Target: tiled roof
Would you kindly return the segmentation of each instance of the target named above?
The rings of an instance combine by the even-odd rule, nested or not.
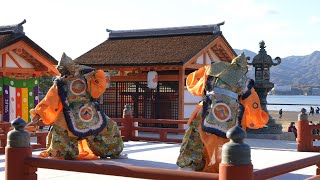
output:
[[[214,25],[194,26],[171,28],[136,30],[117,31],[107,30],[109,33],[109,39],[77,58],[76,62],[81,64],[90,65],[123,66],[144,65],[170,65],[179,64],[181,65],[185,63],[189,60],[197,53],[210,43],[221,34],[220,27],[223,23]]]
[[[23,31],[23,26],[22,26],[26,21],[25,19],[24,21],[18,24],[14,25],[0,26],[0,49],[2,49],[17,42],[21,40],[25,42],[42,55],[47,59],[51,61],[51,63],[56,64],[59,62],[56,60],[49,54],[34,42],[26,36],[24,32]]]

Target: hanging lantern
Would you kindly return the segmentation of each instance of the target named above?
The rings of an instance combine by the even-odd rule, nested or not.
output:
[[[106,88],[109,88],[111,83],[110,76],[111,76],[109,72],[104,72],[106,79]]]
[[[153,89],[155,89],[157,86],[158,80],[158,76],[156,71],[149,71],[147,76],[148,88]]]

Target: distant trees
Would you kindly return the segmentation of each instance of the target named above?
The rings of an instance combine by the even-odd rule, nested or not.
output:
[[[40,78],[39,91],[42,92],[45,96],[46,92],[48,92],[50,88],[53,84],[53,82],[54,76],[48,76],[44,75],[39,78],[39,80]]]

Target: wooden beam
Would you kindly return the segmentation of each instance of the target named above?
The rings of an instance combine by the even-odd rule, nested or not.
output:
[[[3,70],[1,70],[3,74],[3,76],[6,75],[6,55],[4,52],[2,55],[2,65],[1,69]]]
[[[35,69],[34,70],[38,72],[39,71],[48,72],[49,70],[49,68],[44,66],[37,66],[33,68]]]
[[[60,74],[56,68],[54,67],[52,63],[51,63],[39,53],[35,50],[29,46],[29,45],[22,41],[20,41],[16,43],[20,46],[35,58],[40,62],[47,67],[52,71],[54,75],[58,75]]]
[[[8,46],[1,49],[0,50],[0,54],[3,54],[8,52],[16,48],[19,48],[19,45],[16,43],[13,44]]]
[[[206,51],[203,55],[203,65],[207,65],[207,60]]]
[[[32,68],[21,68],[23,69],[19,68],[0,68],[0,71],[8,73],[22,74],[20,73],[27,74],[35,74],[35,70]]]
[[[183,104],[185,105],[199,105],[199,102],[194,102],[196,103],[190,102],[186,103]]]
[[[185,68],[183,67],[182,66],[179,70],[179,112],[178,119],[184,119],[184,91],[185,75]]]
[[[214,60],[214,58],[212,56],[210,50],[211,52],[211,47],[207,52],[208,55],[212,63]]]
[[[10,52],[7,52],[7,54],[19,68],[23,68],[22,67],[16,59],[12,56]]]
[[[110,78],[111,82],[125,82],[130,81],[128,82],[141,81],[147,81],[147,74],[139,74],[141,75],[124,76],[111,76]],[[177,81],[179,80],[178,75],[158,75],[158,81]]]
[[[4,99],[3,95],[1,95],[0,98],[0,108],[1,114],[0,114],[2,117],[2,121],[4,121],[4,110],[3,105],[4,107],[4,101],[3,103]]]
[[[215,52],[216,50],[215,51],[213,46],[212,48],[211,46],[210,51],[211,56],[213,55],[217,56]],[[212,61],[214,61],[214,59],[212,56],[213,59]],[[211,53],[212,53],[212,54],[211,55]]]
[[[91,65],[90,67],[97,69],[108,70],[126,71],[134,72],[135,71],[148,71],[152,70],[159,71],[174,70],[178,70],[181,65],[167,65],[149,66],[100,66],[102,65],[97,66]]]
[[[120,72],[120,76],[124,76],[125,75],[125,71],[120,71],[119,74]]]
[[[198,69],[206,65],[203,64],[191,64],[185,67],[187,69]]]

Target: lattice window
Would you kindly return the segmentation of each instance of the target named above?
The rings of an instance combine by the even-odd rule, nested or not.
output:
[[[132,106],[133,115],[135,118],[156,119],[178,119],[179,107],[179,93],[178,95],[179,83],[177,82],[159,82],[157,89],[149,89],[147,86],[147,82],[113,82],[110,87],[103,95],[103,103],[101,106],[102,108],[109,117],[120,118],[122,117],[122,112],[125,105],[128,104]]]

